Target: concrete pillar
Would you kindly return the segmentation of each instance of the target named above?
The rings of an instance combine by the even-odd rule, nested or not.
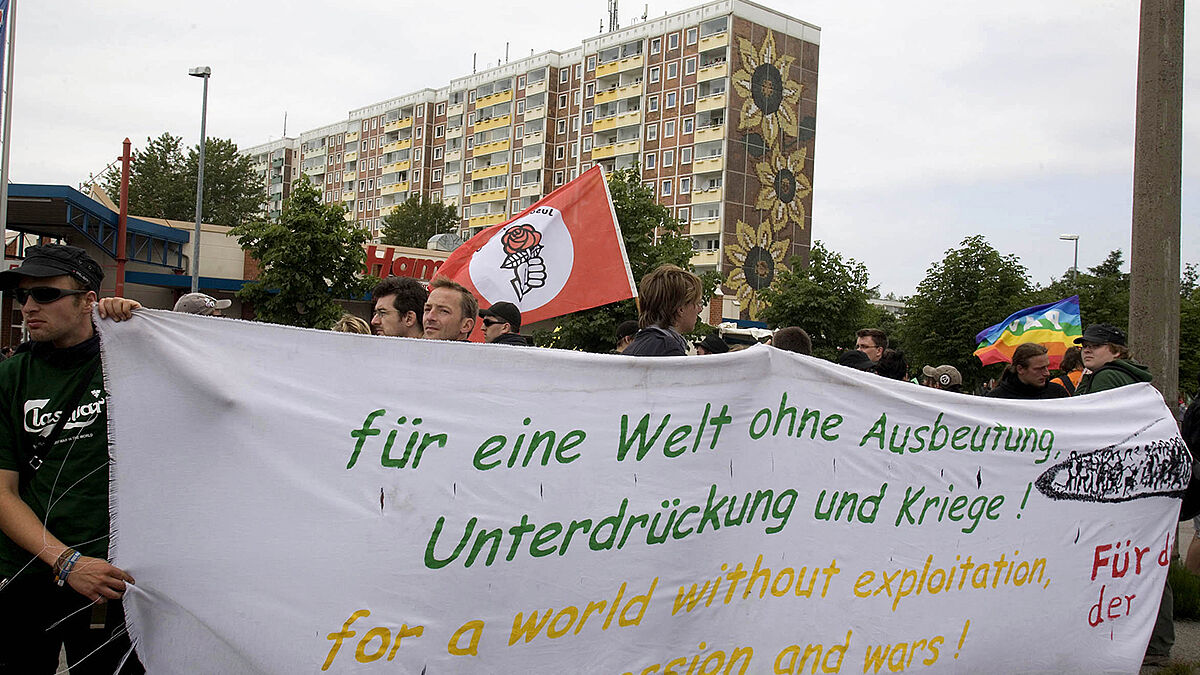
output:
[[[1174,412],[1178,394],[1180,239],[1184,17],[1184,0],[1142,0],[1138,55],[1132,227],[1130,317],[1129,335],[1135,358],[1150,367],[1155,384]]]

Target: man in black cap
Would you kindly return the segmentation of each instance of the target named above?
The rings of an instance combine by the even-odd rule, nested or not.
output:
[[[97,304],[100,316],[122,321],[141,305],[119,298],[97,299],[103,275],[101,267],[79,247],[51,244],[30,247],[20,267],[0,273],[0,290],[13,292],[31,339],[0,366],[0,672],[54,673],[64,644],[70,666],[84,660],[89,672],[113,672],[130,649],[119,600],[133,577],[108,562],[109,506],[107,408],[100,362],[99,340],[92,323],[92,307]],[[136,658],[129,658],[121,673],[141,672]],[[103,629],[90,628],[103,613]]]
[[[1150,382],[1153,377],[1146,367],[1131,361],[1125,333],[1114,326],[1107,324],[1094,324],[1087,327],[1080,337],[1075,339],[1075,343],[1081,345],[1081,355],[1084,365],[1090,372],[1083,376],[1076,390],[1076,395],[1080,395],[1102,391],[1140,382]]]
[[[615,335],[616,340],[616,344],[612,353],[622,354],[625,349],[632,342],[639,329],[637,320],[626,320],[618,325]]]
[[[696,350],[698,355],[724,354],[730,351],[729,345],[716,333],[711,333],[702,340],[695,344]]]
[[[530,344],[527,339],[519,334],[521,323],[521,313],[514,303],[507,302],[497,302],[487,309],[481,310],[479,314],[484,326],[483,330],[486,342],[490,343],[523,346],[529,346]]]

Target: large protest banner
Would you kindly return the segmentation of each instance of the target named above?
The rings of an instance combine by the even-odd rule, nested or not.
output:
[[[114,454],[114,561],[138,579],[126,602],[130,631],[150,672],[665,673],[1136,672],[1154,622],[1188,465],[1174,423],[1156,390],[1143,385],[1067,400],[1031,403],[957,395],[890,380],[765,347],[719,356],[652,359],[343,334],[141,310],[128,323],[101,322]]]

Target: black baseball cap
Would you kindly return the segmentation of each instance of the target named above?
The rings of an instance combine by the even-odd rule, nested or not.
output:
[[[1125,333],[1115,326],[1108,324],[1091,324],[1083,331],[1082,335],[1074,340],[1075,345],[1085,343],[1102,344],[1109,343],[1123,346],[1127,344],[1127,337]]]
[[[511,324],[513,332],[519,332],[521,327],[521,313],[514,303],[507,302],[497,302],[489,308],[479,312],[479,317],[494,317]]]
[[[18,286],[22,277],[45,278],[60,276],[70,276],[83,285],[86,289],[99,292],[104,273],[100,265],[82,248],[59,244],[46,244],[28,247],[26,255],[20,266],[0,273],[0,290],[10,290]]]
[[[702,340],[696,343],[696,347],[702,347],[712,354],[722,354],[729,351],[729,345],[715,333],[711,333]]]
[[[856,349],[850,349],[843,352],[839,357],[837,363],[841,365],[864,371],[873,371],[876,365],[866,354]]]

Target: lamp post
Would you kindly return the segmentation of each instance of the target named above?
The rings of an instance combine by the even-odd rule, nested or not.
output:
[[[199,149],[195,220],[192,263],[191,293],[199,292],[199,265],[203,191],[203,182],[206,142],[206,117],[208,82],[211,75],[211,67],[205,66],[192,68],[188,71],[190,76],[202,78],[204,82],[203,89],[201,124],[201,133]]]
[[[1072,241],[1074,244],[1074,263],[1072,267],[1072,282],[1074,285],[1077,281],[1078,269],[1078,246],[1079,234],[1060,234],[1059,239],[1066,241]]]

